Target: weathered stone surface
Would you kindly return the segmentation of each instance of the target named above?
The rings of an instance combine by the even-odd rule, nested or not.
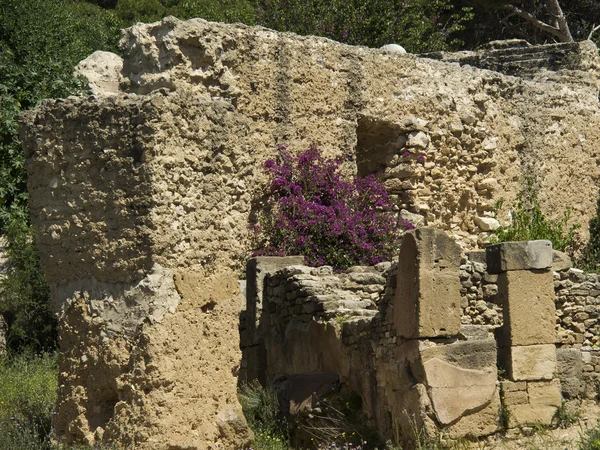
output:
[[[407,53],[405,49],[401,46],[397,44],[386,44],[380,48],[381,50],[393,53],[403,54]]]
[[[119,56],[113,53],[104,51],[96,51],[78,64],[75,68],[75,73],[83,76],[88,79],[90,89],[94,95],[101,96],[107,96],[118,95],[120,90],[120,84],[123,80],[121,73],[123,66],[123,59]]]
[[[553,406],[535,405],[525,404],[527,405],[516,405],[508,406],[508,428],[516,428],[522,426],[545,425],[547,426],[551,424],[557,408]]]
[[[493,231],[499,228],[500,224],[498,220],[490,217],[477,217],[477,215],[474,219],[475,224],[483,231]]]
[[[554,344],[556,340],[555,323],[556,319],[555,312],[555,297],[552,272],[548,271],[537,271],[524,270],[504,272],[498,275],[498,289],[502,299],[504,323],[498,333],[499,345],[505,347],[509,346],[543,344]]]
[[[529,399],[529,403],[533,405],[542,405],[553,406],[557,408],[561,405],[562,400],[561,393],[561,382],[557,379],[549,381],[527,381],[527,391]]]
[[[579,349],[563,348],[557,348],[557,373],[560,380],[562,394],[565,398],[572,399],[580,397],[584,390],[583,371],[583,364],[581,351]]]
[[[507,348],[499,348],[499,354],[502,367],[506,369],[509,379],[513,381],[540,380],[552,380],[556,371],[556,349],[553,343],[543,345],[517,346]]]
[[[523,78],[379,50],[349,47],[321,38],[300,37],[258,28],[210,23],[198,18],[184,23],[172,17],[153,24],[139,24],[123,32],[124,61],[118,95],[48,100],[22,117],[21,137],[27,158],[31,213],[43,267],[61,311],[61,384],[56,422],[59,436],[91,444],[104,440],[142,449],[244,447],[249,435],[236,418],[235,376],[240,362],[236,329],[239,310],[238,273],[250,247],[248,223],[259,208],[265,180],[261,165],[284,144],[296,154],[311,141],[329,156],[355,152],[343,165],[347,175],[381,173],[390,189],[395,208],[418,211],[429,226],[444,227],[467,251],[478,247],[489,234],[478,230],[472,218],[489,216],[500,197],[506,200],[497,217],[505,221],[526,173],[533,173],[549,219],[560,219],[566,205],[573,207],[582,223],[595,214],[597,143],[600,137],[600,113],[598,105],[598,57],[588,43],[564,45],[555,68]],[[381,346],[370,342],[361,321],[370,322],[372,315],[339,325],[318,323],[301,303],[283,307],[290,317],[300,310],[297,322],[276,332],[274,342],[279,346],[288,336],[294,349],[272,363],[282,370],[332,370],[364,396],[365,409],[373,413],[382,436],[394,436],[385,418],[390,411],[403,432],[411,432],[400,410],[406,399],[425,428],[433,423],[424,386],[418,383],[400,391],[389,384],[398,378],[398,365],[387,359],[398,337],[392,328],[384,329]],[[174,312],[160,310],[175,297],[161,298],[161,289],[140,294],[141,304],[129,305],[120,294],[141,283],[159,265],[177,277],[180,300]],[[115,326],[134,331],[109,338],[99,310],[108,295],[85,298],[94,279],[101,286],[125,286],[113,303],[131,308]],[[459,329],[443,329],[432,319],[417,326],[432,329],[423,334],[454,335]],[[373,360],[388,371],[374,400],[376,374],[368,367]],[[421,278],[437,281],[421,290],[446,298],[441,280],[429,274]],[[155,304],[161,321],[141,320],[136,330],[137,313],[151,318]],[[357,331],[344,336],[352,343],[342,347],[339,329]],[[454,319],[454,305],[434,312]],[[73,295],[58,295],[67,284]],[[365,300],[379,293],[362,291]],[[360,348],[372,349],[368,359]],[[206,275],[206,283],[191,287]]]
[[[440,423],[445,426],[455,422],[463,416],[480,409],[489,404],[496,393],[496,382],[497,376],[495,368],[487,371],[466,369],[450,364],[437,358],[432,358],[424,363],[425,376],[427,381],[428,390],[436,416]]]
[[[555,271],[562,271],[567,270],[573,267],[572,261],[569,255],[563,252],[557,250],[553,250],[552,255],[552,269]]]
[[[549,269],[552,265],[553,258],[552,253],[552,246],[550,241],[534,241],[507,242],[488,246],[486,249],[487,255],[486,254],[488,272],[493,273],[499,273],[508,271],[523,270],[530,270],[535,269],[540,270]]]
[[[460,287],[459,283],[460,247],[442,231],[426,228],[421,228],[405,235],[400,253],[396,294],[394,301],[394,322],[400,335],[407,338],[443,337],[458,335],[460,326]]]

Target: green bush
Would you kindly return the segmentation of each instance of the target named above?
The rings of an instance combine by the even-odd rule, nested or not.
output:
[[[500,227],[495,233],[497,240],[501,242],[514,241],[537,240],[550,240],[554,249],[562,251],[573,251],[575,236],[575,232],[579,227],[578,225],[568,226],[571,210],[569,209],[565,212],[562,219],[558,221],[552,221],[546,218],[541,209],[536,191],[534,189],[532,183],[528,181],[523,192],[518,196],[516,206],[511,210],[512,216],[512,223],[508,228]]]
[[[600,450],[600,423],[594,427],[586,430],[582,437],[579,445],[578,450]]]
[[[584,270],[596,272],[600,271],[600,197],[597,199],[596,214],[589,222],[589,240],[582,252],[581,256],[576,265]]]
[[[473,18],[469,8],[456,8],[447,0],[416,0],[406,1],[374,0],[370,1],[348,0],[258,0],[258,21],[261,25],[281,31],[289,31],[304,35],[315,35],[324,36],[347,44],[379,47],[386,44],[397,43],[414,53],[444,50],[457,47],[461,44],[454,37],[454,33],[463,29],[466,23]]]
[[[10,265],[5,278],[0,281],[0,313],[6,321],[8,326],[7,339],[8,349],[13,353],[27,350],[37,352],[54,350],[56,346],[57,334],[57,323],[51,303],[49,288],[40,267],[38,251],[34,244],[33,231],[24,218],[17,217],[7,225],[5,237],[8,243],[7,254]]]
[[[50,448],[50,438],[52,414],[55,406],[57,385],[57,368],[55,355],[45,354],[40,356],[22,355],[14,357],[0,357],[0,437],[0,450],[14,450],[21,449],[44,450]]]
[[[241,386],[238,396],[245,416],[249,426],[255,434],[255,441],[253,447],[256,450],[288,450],[290,447],[287,429],[287,424],[281,413],[277,394],[271,389],[262,387],[257,381]]]

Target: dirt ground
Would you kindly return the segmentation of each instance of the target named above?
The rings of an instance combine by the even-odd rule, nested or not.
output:
[[[525,436],[514,431],[509,431],[502,437],[495,436],[467,446],[468,450],[579,450],[579,445],[587,430],[600,425],[600,405],[587,401],[585,402],[572,402],[567,405],[567,410],[570,416],[577,420],[567,428],[546,429],[541,427],[522,430],[529,436]]]

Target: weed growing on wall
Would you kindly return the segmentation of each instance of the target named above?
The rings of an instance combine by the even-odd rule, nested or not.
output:
[[[391,259],[396,249],[396,243],[400,232],[414,228],[410,222],[398,221],[391,212],[391,205],[385,187],[372,176],[345,180],[340,173],[341,158],[324,158],[316,148],[310,148],[295,158],[285,148],[281,146],[278,160],[267,160],[264,167],[271,179],[269,196],[263,213],[254,229],[257,242],[256,255],[282,256],[289,255],[303,255],[310,266],[330,265],[339,271],[354,265],[371,265]]]
[[[582,251],[582,255],[577,263],[578,266],[585,270],[596,272],[600,271],[600,196],[598,197],[596,209],[596,215],[589,221],[589,241]]]
[[[518,197],[515,207],[511,210],[512,214],[512,224],[508,227],[501,227],[496,232],[496,237],[499,242],[534,240],[547,240],[551,241],[553,249],[564,251],[572,251],[574,246],[575,232],[579,227],[578,225],[568,226],[571,210],[569,209],[565,212],[562,219],[558,221],[550,221],[542,212],[536,192],[531,181],[527,181],[524,190]]]

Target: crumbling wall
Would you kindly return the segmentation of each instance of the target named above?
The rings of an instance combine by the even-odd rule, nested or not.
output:
[[[153,24],[139,24],[123,32],[124,65],[111,56],[110,69],[100,76],[93,96],[47,101],[22,117],[21,135],[27,158],[31,213],[42,260],[60,319],[61,371],[57,431],[68,441],[96,442],[114,439],[138,448],[206,448],[248,441],[248,432],[238,414],[235,388],[240,356],[237,337],[230,334],[242,306],[237,279],[249,247],[248,224],[261,204],[264,159],[274,155],[279,144],[299,151],[314,143],[329,155],[345,152],[352,155],[345,168],[348,174],[380,173],[400,214],[445,230],[467,250],[484,243],[498,223],[493,209],[500,197],[506,200],[500,221],[520,190],[526,173],[534,177],[544,209],[552,219],[559,218],[567,204],[575,209],[571,219],[586,223],[593,212],[598,177],[596,144],[598,138],[597,55],[588,42],[572,47],[579,59],[537,77],[524,78],[386,51],[347,46],[324,39],[279,33],[259,28],[168,18]],[[102,65],[95,58],[79,68],[89,72]]]

